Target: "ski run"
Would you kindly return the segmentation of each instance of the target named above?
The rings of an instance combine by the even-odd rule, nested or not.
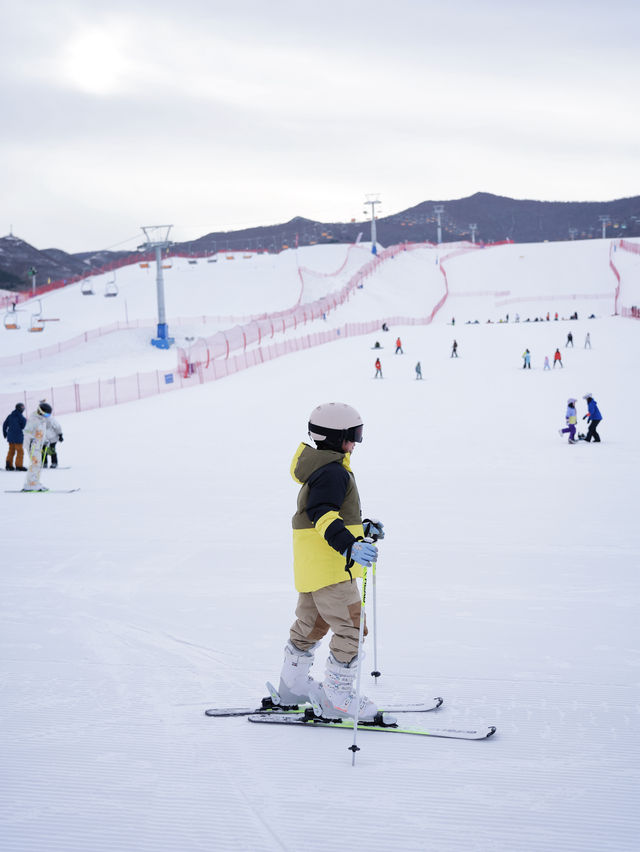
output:
[[[3,528],[0,579],[0,842],[3,852],[316,852],[343,845],[370,852],[637,852],[640,829],[640,731],[638,610],[640,606],[640,448],[635,438],[640,409],[636,388],[640,349],[639,320],[614,315],[615,264],[625,305],[640,305],[638,256],[615,249],[615,239],[476,248],[446,259],[453,247],[421,247],[384,262],[335,311],[262,342],[282,349],[282,356],[214,381],[124,404],[55,415],[65,432],[58,459],[72,470],[41,471],[42,485],[81,492],[34,500],[0,492]],[[376,573],[378,660],[368,634],[361,690],[386,711],[443,696],[441,709],[397,713],[398,730],[358,728],[356,765],[348,751],[354,733],[349,727],[259,713],[266,679],[276,684],[298,597],[293,586],[291,526],[298,490],[288,471],[314,406],[332,400],[348,402],[364,416],[364,438],[350,459],[366,515],[385,522]],[[100,379],[105,394],[116,377],[176,368],[176,351],[154,349],[155,269],[118,269],[118,297],[82,296],[80,282],[43,296],[43,316],[60,318],[38,335],[0,328],[0,357],[16,359],[0,371],[4,418],[28,389],[39,400],[57,389]],[[165,276],[168,328],[181,348],[244,321],[338,292],[371,256],[370,247],[332,244],[208,264],[175,257]],[[600,445],[560,437],[569,398],[575,398],[579,431],[586,432],[586,393],[592,392],[602,413]],[[292,342],[340,328],[333,342],[283,353]],[[67,348],[64,342],[128,318],[131,325]],[[440,730],[488,734],[495,725],[496,734],[475,744],[434,735]],[[324,639],[311,674],[321,681],[329,649]],[[208,718],[206,708],[251,710],[235,718]],[[215,361],[220,371],[241,366],[242,352]],[[342,330],[375,320],[377,330],[358,337]],[[427,326],[392,319],[423,320],[446,294],[443,306]],[[3,488],[21,488],[25,473],[4,479]],[[559,347],[564,367],[542,368]],[[373,626],[372,585],[368,585],[367,620]],[[59,346],[60,351],[39,359],[38,348]],[[379,356],[385,381],[372,379]],[[524,350],[531,352],[531,370],[521,368]],[[423,735],[385,736],[411,728]],[[93,280],[98,295],[110,278]]]

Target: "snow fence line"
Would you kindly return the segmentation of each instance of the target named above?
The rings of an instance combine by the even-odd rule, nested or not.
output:
[[[232,352],[240,350],[246,352],[248,347],[255,345],[261,346],[263,339],[272,338],[276,332],[284,334],[288,330],[297,330],[298,326],[323,318],[349,300],[354,291],[364,286],[364,281],[378,269],[380,265],[405,252],[435,248],[430,243],[393,245],[376,255],[355,273],[343,287],[312,302],[302,304],[303,288],[298,301],[292,308],[269,314],[262,319],[218,333],[208,338],[199,338],[187,351],[179,349],[179,370],[185,378],[199,369],[209,369],[212,362],[218,359],[228,359]],[[445,300],[448,294],[448,282],[443,262],[451,258],[482,247],[468,243],[443,256],[439,261],[439,267],[445,282]],[[392,318],[386,317],[383,321],[390,322]]]
[[[620,304],[621,289],[623,284],[623,280],[619,271],[614,262],[614,256],[618,249],[630,253],[640,255],[640,243],[633,243],[624,239],[612,241],[609,251],[609,265],[615,277],[617,282],[614,299],[614,314],[630,318],[635,318],[640,319],[640,308],[638,305],[626,306]]]
[[[263,346],[259,337],[254,341],[259,343],[258,347],[248,351],[246,347],[254,338],[248,338],[246,328],[261,329],[261,323],[282,325],[283,332],[288,327],[296,328],[296,311],[302,311],[305,321],[322,316],[322,312],[318,313],[318,305],[326,307],[332,297],[324,297],[316,302],[272,315],[267,319],[238,328],[232,340],[224,336],[224,358],[208,356],[206,360],[190,361],[184,349],[178,349],[178,369],[169,372],[158,370],[107,379],[0,395],[0,404],[5,408],[14,407],[17,402],[24,402],[27,411],[33,410],[42,399],[47,399],[57,414],[66,414],[125,403],[219,379],[282,356],[344,338],[369,334],[381,328],[383,320],[346,324],[341,327]],[[428,325],[447,300],[448,292],[446,270],[440,265],[445,284],[445,291],[428,316],[422,318],[394,316],[384,318],[386,322],[395,325]],[[344,289],[353,290],[366,274],[370,274],[383,261],[411,248],[401,246],[386,250],[381,259],[372,261],[356,274]],[[231,355],[231,346],[244,349],[241,354]],[[292,325],[287,326],[288,317],[294,318]],[[423,243],[414,248],[426,248]],[[462,249],[452,254],[463,253]]]

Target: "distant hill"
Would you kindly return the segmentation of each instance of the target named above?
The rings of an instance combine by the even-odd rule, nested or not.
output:
[[[437,242],[437,218],[434,207],[441,206],[441,231],[443,243],[471,238],[471,224],[476,225],[475,238],[477,242],[494,242],[508,240],[518,243],[600,238],[602,234],[602,217],[609,217],[606,236],[640,236],[640,196],[604,202],[555,202],[515,199],[479,192],[466,198],[444,201],[426,201],[394,215],[380,217],[377,221],[377,239],[383,246],[405,242]],[[326,223],[296,217],[286,223],[228,232],[210,233],[190,242],[176,243],[174,249],[182,253],[254,250],[280,251],[284,247],[332,242],[354,242],[361,232],[365,241],[370,238],[370,222]],[[29,268],[37,269],[37,283],[70,278],[131,254],[127,252],[98,251],[69,254],[59,249],[39,250],[13,235],[0,238],[0,289],[23,289],[30,284]]]

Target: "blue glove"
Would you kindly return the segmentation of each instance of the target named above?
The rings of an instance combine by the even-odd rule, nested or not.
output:
[[[378,554],[378,550],[372,543],[361,541],[357,541],[351,546],[350,558],[355,562],[366,567],[371,567],[373,563],[377,560]],[[346,558],[349,554],[348,550],[343,554]]]
[[[364,538],[384,539],[385,535],[382,522],[376,519],[370,519],[366,518],[363,520]]]

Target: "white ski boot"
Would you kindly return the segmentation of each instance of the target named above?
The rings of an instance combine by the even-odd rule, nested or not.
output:
[[[356,704],[355,683],[359,661],[358,655],[348,664],[338,662],[331,653],[326,662],[325,678],[322,684],[322,691],[319,702],[324,718],[355,718]],[[378,713],[378,708],[370,699],[361,694],[358,716],[359,720],[365,722],[373,722]]]
[[[309,651],[301,651],[289,640],[284,649],[284,660],[281,672],[279,686],[277,692],[281,704],[286,705],[300,704],[316,700],[321,688],[319,683],[310,676],[309,672],[314,660],[314,651],[320,643],[316,643]]]

